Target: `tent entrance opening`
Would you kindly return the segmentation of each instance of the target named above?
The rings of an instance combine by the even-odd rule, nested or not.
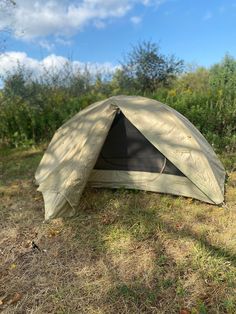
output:
[[[158,173],[162,172],[165,174],[170,174],[178,176],[184,176],[184,174],[173,164],[145,138],[142,134],[124,115],[120,110],[116,115],[96,163],[94,169],[103,170],[112,170],[135,171]]]

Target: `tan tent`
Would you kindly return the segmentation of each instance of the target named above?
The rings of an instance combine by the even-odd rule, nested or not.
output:
[[[86,184],[97,187],[117,188],[121,187],[181,195],[194,198],[213,204],[221,204],[224,199],[224,190],[225,170],[209,144],[200,132],[183,116],[173,109],[157,101],[141,97],[123,96],[117,96],[93,104],[77,114],[58,129],[42,159],[35,176],[40,190],[43,194],[45,205],[45,219],[74,215],[84,188]]]

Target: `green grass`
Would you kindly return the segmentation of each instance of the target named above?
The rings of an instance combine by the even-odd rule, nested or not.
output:
[[[94,189],[86,189],[81,200],[77,217],[65,220],[59,219],[43,224],[43,202],[41,194],[35,190],[33,174],[42,155],[42,147],[26,150],[0,150],[0,194],[1,198],[0,209],[0,309],[5,313],[161,313],[202,313],[236,313],[236,188],[235,155],[223,156],[222,159],[229,173],[226,197],[227,207],[214,206],[190,199],[141,191]],[[41,251],[33,250],[30,241],[35,241]]]

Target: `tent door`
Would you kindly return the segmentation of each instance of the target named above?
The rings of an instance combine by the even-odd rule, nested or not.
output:
[[[157,173],[163,172],[165,174],[170,174],[178,176],[184,176],[184,174],[178,169],[159,151],[145,138],[142,134],[124,115],[120,110],[116,115],[96,163],[94,169],[103,170],[112,170],[133,171]]]

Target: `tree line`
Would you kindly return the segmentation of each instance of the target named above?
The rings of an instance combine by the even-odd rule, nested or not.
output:
[[[75,72],[69,63],[62,68],[51,71],[43,68],[40,75],[36,75],[20,63],[13,72],[7,73],[2,77],[3,86],[0,92],[0,145],[17,146],[33,145],[50,140],[56,129],[70,117],[93,102],[115,95],[123,94],[130,95],[140,95],[152,98],[170,105],[188,118],[204,135],[216,150],[232,152],[236,150],[236,59],[228,54],[218,63],[209,68],[199,67],[192,69],[187,69],[183,60],[177,58],[173,55],[167,56],[160,52],[160,48],[157,44],[149,41],[145,41],[133,46],[121,62],[116,71],[108,75],[100,71],[93,74],[87,67],[82,71],[78,68]]]

